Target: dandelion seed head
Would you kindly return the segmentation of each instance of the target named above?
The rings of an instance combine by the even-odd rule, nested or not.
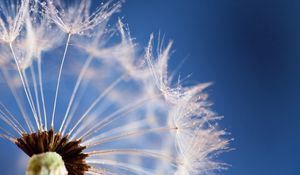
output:
[[[16,145],[29,157],[33,157],[53,152],[60,156],[69,174],[73,175],[90,174],[172,174],[181,175],[212,174],[217,170],[224,168],[224,164],[214,161],[217,154],[227,149],[228,141],[225,137],[226,133],[215,124],[222,118],[210,109],[212,105],[208,100],[208,96],[205,90],[211,83],[206,83],[189,86],[184,86],[180,79],[174,84],[174,74],[170,76],[168,64],[172,53],[172,40],[164,46],[164,41],[159,37],[156,45],[153,33],[147,46],[143,48],[132,38],[127,25],[120,18],[116,25],[108,26],[107,22],[112,15],[119,11],[122,1],[110,1],[101,4],[96,10],[91,9],[92,1],[63,1],[49,0],[43,1],[35,0],[29,1],[25,0],[15,3],[10,1],[0,2],[1,11],[0,28],[1,43],[0,47],[1,53],[0,57],[1,87],[4,93],[0,97],[0,136]],[[157,45],[157,49],[152,48]]]

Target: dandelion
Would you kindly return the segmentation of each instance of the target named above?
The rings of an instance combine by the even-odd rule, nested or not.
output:
[[[222,151],[227,150],[228,140],[224,138],[226,132],[218,128],[217,121],[222,118],[211,111],[208,96],[204,91],[210,83],[186,87],[180,80],[175,84],[168,72],[168,62],[171,50],[172,41],[165,48],[161,41],[157,45],[157,52],[153,52],[154,35],[150,36],[149,43],[143,55],[130,35],[128,27],[119,19],[116,25],[110,27],[106,25],[110,17],[121,8],[121,1],[102,3],[95,10],[91,10],[92,1],[41,1],[37,0],[11,1],[7,0],[0,3],[1,7],[0,32],[1,40],[0,51],[1,88],[0,103],[0,137],[14,144],[30,157],[25,174],[32,175],[48,175],[119,174],[141,174],[145,175],[160,174],[192,175],[212,174],[218,170],[226,168],[226,165],[215,160],[216,156]]]

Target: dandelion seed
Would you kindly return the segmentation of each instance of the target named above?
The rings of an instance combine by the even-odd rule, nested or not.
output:
[[[0,62],[1,77],[0,114],[0,137],[10,141],[30,157],[26,173],[30,175],[45,174],[59,175],[68,174],[72,175],[95,174],[140,174],[144,175],[161,174],[181,175],[206,174],[225,168],[224,164],[215,161],[215,156],[220,152],[227,149],[228,140],[223,137],[226,133],[215,125],[220,117],[210,110],[207,94],[203,92],[210,84],[202,84],[186,87],[179,82],[175,85],[168,74],[168,62],[171,50],[172,41],[165,48],[159,41],[157,53],[152,50],[154,39],[152,34],[144,54],[140,54],[138,47],[130,36],[128,28],[119,20],[115,27],[106,26],[109,17],[119,10],[122,1],[102,3],[95,11],[90,11],[91,1],[51,1],[26,0],[18,2],[8,1],[0,2],[1,11],[0,28],[1,49]]]
[[[14,4],[14,2],[10,0],[0,1],[0,16],[1,14],[0,23],[0,40],[3,42],[9,43],[13,42],[20,33],[22,29],[28,10],[29,2],[29,0],[16,1],[18,2]]]
[[[72,34],[84,34],[87,30],[91,30],[99,24],[104,22],[114,13],[120,8],[121,0],[115,4],[111,5],[111,3],[109,0],[107,3],[103,4],[92,13],[90,13],[91,0],[89,0],[78,2],[69,2],[54,0],[48,0],[47,6],[44,2],[43,6],[48,17],[55,22],[60,29],[67,33]]]

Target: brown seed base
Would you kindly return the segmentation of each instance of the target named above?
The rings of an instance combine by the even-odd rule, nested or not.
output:
[[[62,137],[60,133],[54,133],[53,128],[48,131],[40,131],[36,133],[29,134],[25,134],[20,138],[18,138],[15,144],[26,153],[30,157],[34,155],[34,154],[38,154],[48,152],[56,152],[61,156],[64,161],[67,170],[69,175],[82,175],[91,167],[86,164],[85,159],[88,155],[81,152],[87,147],[79,146],[81,140],[71,141],[68,140],[68,135]]]

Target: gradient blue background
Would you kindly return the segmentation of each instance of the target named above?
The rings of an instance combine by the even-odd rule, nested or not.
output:
[[[150,33],[165,33],[165,38],[174,40],[174,51],[170,65],[170,70],[174,70],[183,59],[187,58],[180,71],[182,77],[193,74],[187,83],[192,84],[203,82],[214,82],[213,86],[209,88],[210,100],[214,102],[214,110],[225,117],[220,123],[221,127],[225,128],[232,133],[230,137],[235,139],[230,146],[236,150],[223,154],[219,159],[232,165],[229,170],[219,173],[225,175],[300,175],[300,62],[300,1],[296,0],[153,0],[127,0],[118,16],[123,16],[137,42],[143,46],[147,43]],[[1,146],[7,149],[1,152],[1,156],[6,156],[7,160],[0,168],[0,174],[8,174],[5,167],[10,166],[14,169],[13,157],[18,156],[20,152],[8,142],[1,140]]]
[[[182,59],[187,58],[181,70],[181,75],[185,76],[192,73],[189,83],[213,81],[214,85],[209,88],[210,98],[214,103],[213,109],[226,118],[219,124],[231,132],[234,139],[230,146],[236,150],[225,154],[219,158],[233,166],[229,170],[221,173],[225,175],[300,175],[300,53],[300,1],[294,0],[166,0],[127,0],[120,14],[129,25],[132,34],[138,42],[146,43],[151,32],[158,33],[159,31],[164,34],[166,38],[174,40],[174,53],[170,65],[170,70],[175,69]]]

